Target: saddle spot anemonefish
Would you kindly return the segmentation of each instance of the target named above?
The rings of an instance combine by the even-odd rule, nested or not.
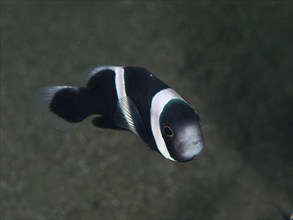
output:
[[[90,73],[86,86],[82,87],[66,86],[56,86],[44,87],[37,90],[35,94],[36,103],[54,125],[58,128],[64,130],[70,130],[76,127],[81,123],[89,116],[97,115],[92,121],[94,126],[101,128],[125,130],[131,131],[137,135],[152,149],[163,155],[166,159],[183,162],[191,160],[202,151],[204,144],[199,115],[179,94],[145,68],[136,67],[102,66],[94,68]]]

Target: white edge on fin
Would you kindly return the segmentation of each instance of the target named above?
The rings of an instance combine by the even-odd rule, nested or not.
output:
[[[102,66],[98,66],[91,69],[87,75],[87,80],[88,80],[94,75],[103,70],[109,69],[115,72],[115,70],[116,66],[106,65]]]
[[[44,87],[37,89],[34,93],[34,97],[36,104],[45,117],[49,123],[55,127],[56,129],[64,131],[70,131],[74,129],[79,126],[82,122],[76,123],[72,123],[65,120],[60,117],[54,113],[50,110],[50,104],[55,94],[60,90],[66,88],[74,88],[70,86],[47,86],[49,87]]]

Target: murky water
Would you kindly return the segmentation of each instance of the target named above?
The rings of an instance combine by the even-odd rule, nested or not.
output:
[[[21,2],[1,2],[1,219],[252,219],[282,219],[270,202],[289,210],[293,208],[292,120],[292,3],[288,1],[279,2],[235,3],[160,1],[148,1],[144,2],[128,1],[117,2],[87,1],[80,3],[76,1],[55,1],[51,3]],[[86,79],[86,73],[92,66],[105,65],[129,65],[146,67],[181,94],[201,115],[206,145],[201,155],[190,163],[174,163],[151,151],[134,135],[126,132],[96,129],[88,119],[80,128],[69,133],[62,133],[50,127],[35,108],[32,98],[33,90],[41,86],[65,84],[83,85]]]

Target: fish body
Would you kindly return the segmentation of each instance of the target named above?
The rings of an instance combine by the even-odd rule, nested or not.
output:
[[[75,128],[90,115],[97,115],[92,121],[95,126],[102,128],[123,130],[127,130],[132,132],[139,136],[150,148],[158,152],[168,159],[182,162],[191,160],[200,153],[204,145],[199,116],[179,94],[145,68],[137,67],[102,66],[93,69],[90,73],[85,87],[63,86],[56,86],[44,87],[37,90],[35,94],[35,98],[38,105],[43,112],[47,114],[49,121],[55,124],[57,128],[64,130],[69,130]]]

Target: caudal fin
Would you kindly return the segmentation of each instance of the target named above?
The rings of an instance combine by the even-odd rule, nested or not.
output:
[[[49,123],[53,124],[56,128],[61,130],[68,131],[73,129],[80,125],[83,120],[94,112],[91,107],[91,101],[87,91],[85,88],[81,88],[68,86],[53,86],[51,87],[44,87],[37,90],[36,91],[34,96],[36,103],[47,119],[48,119]]]

